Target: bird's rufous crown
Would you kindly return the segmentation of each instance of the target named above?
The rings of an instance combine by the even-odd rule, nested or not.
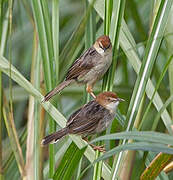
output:
[[[110,102],[109,98],[113,99],[117,99],[118,98],[116,94],[112,92],[102,92],[104,93],[99,93],[101,94],[97,95],[96,100],[99,104],[103,105],[103,106],[110,103],[109,100]]]
[[[101,43],[102,47],[106,49],[110,47],[111,43],[110,38],[108,36],[104,35],[102,36],[101,36],[96,40],[100,45]]]
[[[96,99],[101,98],[107,97],[116,98],[114,99],[118,98],[116,94],[112,92],[106,91],[108,92],[103,92],[98,95],[97,95]]]

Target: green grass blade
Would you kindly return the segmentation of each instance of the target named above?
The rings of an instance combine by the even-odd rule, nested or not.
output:
[[[125,22],[121,32],[120,39],[121,39],[120,44],[125,53],[133,67],[137,74],[138,74],[141,66],[141,63],[137,53],[135,49],[136,45],[128,29],[127,28]],[[161,116],[165,125],[169,132],[170,133],[172,133],[172,129],[171,129],[170,125],[172,122],[172,121],[166,109],[162,114]],[[158,93],[159,92],[156,92],[153,101],[153,103],[158,111],[160,110],[163,105],[162,99],[161,98]],[[155,89],[153,84],[151,80],[149,78],[146,88],[146,93],[149,99],[151,99]]]
[[[71,179],[76,168],[80,160],[83,155],[85,150],[86,150],[86,147],[85,147],[81,149],[78,148],[75,144],[76,143],[71,143],[71,144],[63,157],[60,164],[59,164],[57,169],[53,177],[54,180],[56,180],[63,179],[61,180]]]
[[[150,108],[152,104],[152,102],[157,91],[163,78],[164,78],[165,74],[166,73],[169,66],[173,58],[173,54],[168,60],[164,67],[162,72],[158,81],[154,92],[151,99],[150,98],[150,103],[149,103],[143,116],[142,120],[138,129],[141,129],[142,125],[145,120],[145,118],[146,118],[148,113],[149,113]]]
[[[113,2],[115,3],[114,7],[114,12],[118,12],[116,13],[118,14],[114,13],[111,21],[111,34],[110,36],[112,40],[113,44],[113,60],[112,65],[109,71],[109,88],[112,92],[114,82],[115,72],[116,68],[117,60],[119,45],[119,40],[120,30],[124,14],[125,5],[126,1],[124,0],[120,1]]]
[[[91,10],[89,18],[88,17],[85,29],[85,49],[87,49],[91,47],[94,43],[96,39],[96,33],[95,35],[96,27],[96,16],[95,11],[92,7],[92,10]],[[101,162],[94,164],[93,180],[94,180],[96,176],[99,180],[101,178],[102,162]],[[90,99],[90,94],[86,93],[85,94],[85,103],[89,102],[91,98]],[[86,1],[86,13],[87,15],[87,10],[89,6],[89,4],[87,0]],[[98,158],[100,154],[98,151],[96,151],[95,156],[95,158]]]
[[[3,55],[4,55],[4,53],[6,46],[7,37],[9,24],[8,22],[9,14],[9,8],[8,8],[5,15],[4,20],[1,22],[3,22],[2,27],[2,32],[0,44],[0,54]]]
[[[54,73],[53,68],[54,55],[52,39],[52,33],[50,23],[49,11],[47,1],[43,0],[44,1],[37,1],[33,0],[32,2],[32,6],[34,14],[35,21],[38,33],[42,59],[43,61],[44,78],[47,92],[51,90],[55,85],[55,79],[54,75],[57,73]],[[54,146],[55,145],[51,144],[49,146],[49,153],[50,173],[50,177],[52,177],[54,173],[54,162]],[[49,119],[49,133],[51,133],[55,131],[55,124],[53,120],[50,116]]]
[[[115,72],[117,63],[118,52],[119,48],[119,40],[120,30],[124,14],[125,5],[126,1],[124,0],[120,1],[114,1],[113,8],[113,14],[111,22],[111,31],[110,36],[112,40],[113,44],[113,59],[112,64],[109,70],[108,75],[108,80],[106,85],[107,89],[112,91],[114,83]],[[111,176],[113,176],[114,169],[116,161],[114,159],[113,166],[111,172]]]
[[[158,113],[155,119],[154,120],[152,127],[152,130],[155,130],[158,124],[160,117],[163,112],[167,107],[169,105],[171,105],[169,104],[173,102],[173,95],[169,97],[163,106]],[[170,125],[171,127],[171,124]]]
[[[50,17],[49,12],[48,2],[46,0],[42,0],[41,2],[40,0],[42,7],[42,12],[40,12],[40,15],[43,14],[44,24],[41,26],[44,26],[46,35],[47,43],[47,47],[48,47],[47,51],[49,56],[49,59],[47,61],[49,61],[51,77],[52,82],[51,80],[51,83],[54,88],[55,80],[55,74],[53,69],[54,61],[54,51],[53,46],[52,33]],[[40,31],[39,29],[42,28],[37,26],[37,29]],[[42,38],[42,36],[41,38],[39,33],[39,39]],[[47,60],[45,60],[44,58],[43,63]],[[42,45],[43,44],[40,44],[40,48]],[[44,67],[45,69],[45,66]]]
[[[113,1],[111,0],[106,0],[105,3],[105,9],[104,7],[105,11],[104,9],[105,16],[104,14],[105,19],[104,24],[104,33],[105,35],[109,35],[110,29],[111,19],[112,13]]]
[[[59,0],[53,0],[52,5],[52,35],[54,54],[55,67],[56,77],[56,84],[58,83],[59,79]]]
[[[171,8],[171,12],[169,16],[168,22],[165,30],[165,36],[167,51],[167,55],[168,57],[172,56],[173,52],[172,54],[173,42],[173,35],[172,37],[173,29],[173,8]],[[169,76],[170,94],[173,95],[173,62],[172,60],[169,66],[168,72]],[[173,119],[173,102],[171,105],[171,115]]]
[[[50,60],[49,52],[47,36],[44,17],[41,3],[40,1],[32,0],[32,6],[34,14],[36,24],[39,37],[39,41],[41,46],[40,47],[43,60],[44,72],[45,83],[46,85],[47,91],[49,91],[53,88],[52,85],[51,68],[49,58]]]
[[[1,1],[0,4],[0,54],[4,55],[5,47],[6,44],[8,24],[9,24],[8,21],[9,9],[7,9],[7,11],[5,15],[5,17],[3,17],[3,1]],[[3,105],[3,86],[2,77],[2,73],[0,70],[0,179],[2,179],[4,178],[3,165],[2,153],[3,151],[2,141],[3,137],[3,130],[2,132],[3,126],[3,111],[2,113]]]
[[[59,142],[57,146],[58,146],[56,150],[57,150],[55,156],[55,162],[57,162],[61,160],[64,154],[67,150],[72,142],[72,140],[68,137],[67,136],[65,137]],[[49,166],[48,162],[47,162],[45,167],[43,171],[44,177],[45,179],[48,178],[49,170]]]
[[[40,175],[39,170],[41,168],[35,168],[36,167],[40,167],[40,163],[42,163],[44,162],[41,162],[40,151],[41,142],[40,135],[41,137],[40,126],[41,122],[40,121],[40,115],[39,117],[40,112],[40,108],[39,104],[37,100],[35,100],[34,109],[35,109],[34,111],[34,179],[40,179]],[[38,49],[35,59],[35,64],[34,62],[35,69],[34,74],[33,72],[35,78],[34,81],[35,86],[39,91],[40,79],[40,58],[41,60],[40,50]]]
[[[155,152],[159,153],[157,152],[162,152],[168,154],[173,154],[173,148],[171,148],[167,146],[159,144],[154,143],[150,144],[152,143],[140,142],[136,142],[134,143],[128,143],[124,145],[120,145],[114,148],[109,151],[108,151],[102,156],[98,158],[95,162],[95,163],[102,160],[106,159],[122,151],[129,150],[137,150],[148,151]]]
[[[101,162],[97,162],[94,166],[93,180],[101,179],[102,171],[102,169],[103,161],[99,161]],[[97,150],[95,154],[96,154],[95,160],[96,159],[103,155],[103,153],[102,153]],[[98,143],[97,145],[99,145]]]
[[[108,140],[125,139],[132,140],[143,141],[157,143],[161,143],[167,145],[173,145],[173,136],[167,134],[155,132],[149,131],[129,131],[127,132],[115,133],[107,135],[101,136],[91,141],[91,143],[92,143],[104,140]]]

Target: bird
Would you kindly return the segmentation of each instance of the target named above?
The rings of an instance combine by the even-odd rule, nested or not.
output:
[[[115,93],[107,91],[107,92],[100,93],[100,94],[96,96],[96,98],[87,103],[77,110],[71,115],[67,121],[66,127],[62,128],[62,129],[47,136],[43,138],[42,143],[42,145],[46,145],[50,143],[55,143],[60,139],[65,136],[69,134],[74,134],[81,135],[84,139],[85,141],[87,136],[99,133],[103,131],[107,128],[114,118],[115,116],[117,107],[120,101],[125,101],[122,99],[117,97]],[[104,150],[100,146],[96,146],[92,145],[93,148],[102,151]]]
[[[86,90],[89,94],[90,93],[93,98],[95,98],[95,96],[93,92],[93,87],[95,84],[97,80],[101,79],[104,74],[106,73],[112,62],[112,46],[111,41],[109,37],[105,35],[99,37],[93,45],[92,47],[91,47],[87,50],[72,64],[67,73],[66,76],[65,80],[52,90],[45,95],[42,101],[43,102],[47,101],[66,87],[76,82],[78,84],[85,84],[87,85]]]

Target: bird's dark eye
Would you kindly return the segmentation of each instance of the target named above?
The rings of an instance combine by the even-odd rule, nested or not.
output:
[[[99,43],[99,47],[102,49],[105,49],[100,45]]]
[[[108,98],[108,101],[114,102],[115,100],[111,98]]]
[[[99,47],[105,51],[110,47],[110,43],[107,47],[103,47],[103,46],[99,44]]]
[[[106,49],[108,49],[110,46],[110,44],[109,44]]]

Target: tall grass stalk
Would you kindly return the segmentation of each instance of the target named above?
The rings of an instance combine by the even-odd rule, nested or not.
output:
[[[173,13],[172,15],[173,11],[173,7],[172,6],[168,21],[165,32],[166,45],[167,49],[167,56],[168,58],[173,55],[172,51],[173,45],[172,41],[173,39],[173,34],[172,36],[173,30],[172,31],[173,25]],[[168,71],[169,75],[169,79],[170,91],[170,95],[173,95],[173,59],[170,63]],[[171,116],[173,120],[173,102],[171,105]]]
[[[32,118],[30,126],[34,131],[33,136],[33,174],[33,178],[36,179],[40,179],[39,168],[35,168],[37,167],[40,167],[40,162],[44,163],[41,161],[40,152],[40,145],[41,147],[40,138],[40,117],[39,119],[40,110],[39,105],[37,100],[34,100],[33,102],[34,110],[32,113]],[[33,48],[32,65],[31,69],[32,71],[31,76],[34,76],[32,77],[32,81],[31,83],[35,85],[35,86],[39,91],[40,83],[40,53],[37,39],[38,39],[36,31],[36,29],[34,29],[34,35]],[[29,127],[28,128],[29,130]]]
[[[86,27],[85,30],[85,49],[87,49],[91,47],[92,46],[96,39],[96,14],[94,9],[92,9],[90,13],[90,15],[87,21]],[[102,167],[102,162],[99,162],[95,164],[94,167],[93,180],[98,179],[102,178],[101,177]],[[88,93],[86,94],[87,98],[86,99],[86,104],[91,99],[89,94]],[[99,151],[96,151],[95,155],[95,159],[97,159],[98,158],[100,154]],[[88,1],[86,0],[86,13],[87,13],[89,5]]]
[[[34,160],[35,156],[34,151],[36,151],[37,147],[34,143],[34,133],[35,135],[34,127],[35,119],[33,122],[34,116],[34,99],[31,95],[29,98],[28,113],[28,120],[27,129],[28,133],[26,145],[26,170],[27,178],[35,179],[34,178],[34,165],[35,167]],[[33,49],[34,49],[32,57],[31,71],[30,80],[32,84],[34,84],[34,80],[35,76],[34,77],[35,61],[35,54],[37,50],[36,49],[34,44]],[[36,35],[34,38],[33,45],[36,41]]]
[[[112,0],[106,0],[105,3],[105,11],[104,16],[105,14],[104,27],[104,33],[105,35],[109,35],[110,23],[111,17],[112,11],[111,13],[112,5]],[[97,178],[101,178],[102,164],[104,163],[101,161],[99,162],[97,162],[94,167],[94,171],[93,180],[96,180]],[[106,81],[108,80],[108,76],[106,72],[106,75],[104,75],[102,86],[102,90],[104,90],[105,92],[106,88]],[[103,155],[103,153],[98,151],[97,149],[96,154],[95,159],[96,157],[96,159]],[[103,145],[103,142],[100,142],[95,145],[99,146]]]
[[[3,118],[2,113],[2,100],[3,96],[2,91],[2,73],[0,70],[0,179],[3,179],[3,168],[2,153],[2,149],[3,151],[2,144],[2,126],[3,120],[2,116]],[[3,18],[2,14],[3,6],[3,1],[0,1],[0,47],[1,45],[2,32],[3,22]]]
[[[5,16],[3,16],[3,1],[1,1],[0,4],[0,54],[3,55],[4,55],[6,40],[7,36],[8,22],[9,9],[8,7],[6,14],[5,12]],[[3,100],[3,90],[2,73],[0,70],[0,179],[4,180],[4,164],[6,163],[3,163],[2,155],[3,151],[2,141],[3,139],[2,135],[3,131],[2,132],[3,126],[3,102],[2,104]]]
[[[9,22],[9,59],[10,63],[9,64],[9,90],[10,88],[9,92],[10,102],[8,106],[8,102],[5,102],[4,104],[3,111],[3,115],[8,134],[10,140],[11,146],[15,155],[15,156],[19,170],[23,179],[25,179],[26,173],[24,164],[24,160],[21,147],[19,141],[16,128],[15,126],[13,112],[13,106],[12,87],[12,69],[11,71],[12,65],[12,27],[13,9],[13,1],[11,0],[8,2],[9,12],[9,16],[8,14]],[[6,103],[6,107],[5,105]]]
[[[3,98],[2,89],[2,73],[0,70],[0,88],[1,86],[0,91],[0,179],[3,179],[3,168],[2,153],[3,148],[2,145],[2,125],[3,121],[2,110],[2,96]]]
[[[56,77],[56,85],[59,81],[59,0],[53,0],[52,5],[52,38],[53,42],[54,56],[55,69]]]
[[[43,163],[43,158],[41,156],[41,140],[42,136],[41,129],[42,125],[41,127],[41,108],[37,100],[35,100],[34,105],[35,109],[34,114],[34,148],[35,146],[34,153],[34,179],[41,179],[42,175],[42,171],[40,174],[40,169],[41,168],[40,164]],[[35,77],[34,82],[35,86],[39,91],[40,85],[40,59],[41,61],[40,49],[38,47],[35,49],[37,49],[34,63],[35,67],[35,70],[33,74],[35,74]],[[35,168],[38,167],[40,167],[39,168]],[[37,46],[37,44],[35,45]]]
[[[168,60],[165,65],[162,72],[161,73],[161,74],[158,81],[156,85],[155,91],[153,92],[152,97],[150,100],[150,102],[147,107],[141,121],[139,126],[136,128],[139,130],[141,130],[142,126],[144,123],[147,117],[147,113],[148,114],[152,104],[152,102],[157,91],[158,90],[162,80],[163,80],[164,77],[173,58],[173,54]],[[155,130],[154,128],[153,130]]]
[[[105,14],[105,18],[104,18],[106,22],[105,30],[106,31],[104,32],[109,34],[110,31],[110,35],[113,47],[113,55],[112,64],[108,72],[105,76],[105,82],[103,79],[103,90],[108,90],[112,91],[114,82],[114,79],[117,61],[119,45],[119,39],[120,29],[122,22],[124,14],[125,2],[125,0],[122,1],[118,1],[114,2],[115,1],[109,1],[107,5],[107,3],[105,3],[105,10],[106,10]],[[114,178],[113,172],[114,174],[115,160],[113,164],[112,174],[112,178]],[[113,16],[112,14],[113,11]]]
[[[46,1],[35,1],[33,0],[32,3],[33,10],[35,18],[35,22],[37,26],[37,30],[38,32],[41,52],[43,63],[44,76],[46,88],[46,91],[50,91],[55,85],[55,80],[53,68],[54,59],[54,55],[52,39],[52,34],[50,26],[50,20],[48,6]],[[50,178],[53,177],[55,165],[54,158],[54,146],[55,145],[51,144],[49,146],[49,161],[50,169],[49,176]],[[49,132],[50,134],[54,132],[55,130],[55,123],[51,117],[49,117]]]
[[[110,27],[111,21],[112,11],[113,1],[111,0],[105,0],[104,9],[104,34],[109,36],[110,31]],[[109,74],[108,76],[109,71],[104,75],[103,79],[102,90],[105,91],[109,89],[108,85],[109,79],[108,81],[109,76]],[[112,43],[112,38],[111,41]]]

